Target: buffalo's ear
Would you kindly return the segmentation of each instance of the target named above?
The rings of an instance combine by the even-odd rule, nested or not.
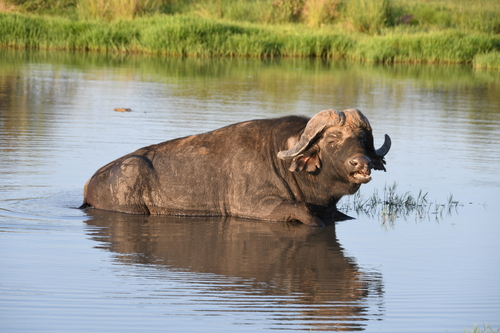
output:
[[[307,151],[306,154],[301,154],[297,156],[292,160],[289,170],[293,172],[300,171],[304,170],[310,173],[313,173],[321,167],[321,161],[318,153],[316,152],[312,154],[307,154]]]

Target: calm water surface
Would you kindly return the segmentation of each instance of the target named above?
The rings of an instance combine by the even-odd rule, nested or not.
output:
[[[404,66],[384,67],[304,60],[261,61],[189,59],[0,51],[0,318],[0,332],[107,331],[236,332],[278,331],[459,332],[476,324],[500,328],[500,74],[476,71],[463,67]],[[140,147],[189,134],[200,133],[243,120],[298,114],[310,116],[326,108],[344,109],[351,107],[361,108],[373,126],[376,145],[380,145],[386,132],[393,138],[393,147],[387,158],[387,173],[375,172],[373,181],[361,188],[364,198],[397,182],[397,194],[426,192],[430,209],[386,215],[381,209],[363,213],[344,206],[355,219],[320,229],[284,224],[228,218],[148,217],[98,211],[80,211],[83,184],[101,166]],[[120,107],[134,110],[125,114],[112,111]],[[450,207],[448,200],[460,202],[457,207]]]

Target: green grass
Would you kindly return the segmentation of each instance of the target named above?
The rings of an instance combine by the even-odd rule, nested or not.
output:
[[[468,64],[478,69],[499,69],[500,35],[500,0],[479,0],[471,4],[463,0],[431,0],[424,2],[413,0],[259,0],[202,0],[198,1],[182,0],[16,0],[0,1],[10,6],[8,12],[0,12],[0,47],[35,49],[51,49],[108,52],[136,52],[156,54],[208,57],[317,57],[373,63],[409,63]]]
[[[475,68],[494,69],[500,69],[500,51],[491,51],[493,52],[482,53],[476,54],[473,60],[473,64]]]
[[[361,61],[381,63],[462,63],[471,64],[477,54],[492,52],[500,49],[500,36],[492,36],[481,34],[466,34],[461,32],[451,31],[445,31],[441,32],[406,34],[408,33],[398,34],[393,33],[382,36],[377,36],[360,38],[355,51],[353,57]]]
[[[138,52],[171,55],[196,56],[244,56],[257,57],[304,56],[343,57],[352,45],[352,39],[344,36],[332,34],[304,33],[297,35],[281,29],[272,29],[242,24],[223,22],[186,16],[156,16],[131,20],[115,20],[108,22],[94,20],[74,21],[68,19],[0,13],[0,45],[13,48],[56,49],[77,50]]]
[[[438,29],[449,28],[458,29],[465,32],[477,32],[497,34],[500,33],[500,19],[499,15],[500,9],[500,1],[480,0],[473,1],[465,0],[446,1],[432,0],[427,1],[407,0],[405,9],[408,14],[414,14],[413,24],[428,29]]]
[[[351,0],[344,3],[344,17],[346,21],[354,30],[370,34],[376,33],[385,27],[394,25],[395,13],[396,9],[390,0],[381,0],[377,1],[369,0]]]
[[[316,27],[326,24],[344,26],[362,32],[376,33],[385,27],[392,27],[402,23],[401,18],[406,17],[404,24],[423,29],[442,29],[451,28],[469,32],[500,33],[500,2],[496,0],[428,0],[424,1],[418,0],[257,0],[108,0],[0,0],[7,7],[15,6],[16,10],[25,12],[66,16],[73,16],[77,14],[82,17],[105,18],[128,18],[152,13],[173,14],[194,14],[209,19],[222,19],[267,24],[300,23]]]
[[[496,54],[500,51],[500,36],[492,36],[481,34],[467,34],[456,32],[447,32],[407,34],[391,34],[374,36],[341,34],[330,31],[316,31],[312,29],[300,29],[294,26],[263,26],[233,22],[219,21],[189,16],[176,16],[158,15],[127,20],[123,19],[108,22],[101,20],[72,20],[58,17],[36,16],[20,14],[0,13],[0,45],[13,48],[78,50],[83,51],[102,51],[137,52],[170,55],[195,56],[298,57],[344,58],[363,62],[386,63],[463,63],[472,64],[475,60],[478,65],[493,68],[498,65],[479,55]]]

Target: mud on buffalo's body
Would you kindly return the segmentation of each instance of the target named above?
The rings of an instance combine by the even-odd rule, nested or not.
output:
[[[309,225],[322,226],[324,220],[342,217],[335,207],[341,196],[355,193],[363,183],[370,181],[371,169],[384,170],[384,157],[390,149],[390,138],[386,135],[384,145],[375,151],[370,124],[361,112],[355,109],[349,109],[344,111],[326,110],[320,112],[310,119],[294,116],[273,119],[255,120],[232,125],[206,133],[173,140],[142,148],[110,163],[98,170],[86,184],[83,207],[87,207],[138,214],[201,215],[220,215],[282,221],[296,220]]]

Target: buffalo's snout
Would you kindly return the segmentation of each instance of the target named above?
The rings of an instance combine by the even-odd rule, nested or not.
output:
[[[350,166],[352,172],[360,171],[361,170],[370,168],[371,160],[367,156],[363,155],[360,154],[355,156],[348,161],[348,165]]]
[[[357,183],[368,183],[371,179],[370,172],[371,166],[371,159],[364,155],[358,154],[348,160],[346,164],[346,168],[349,174],[353,179]]]

